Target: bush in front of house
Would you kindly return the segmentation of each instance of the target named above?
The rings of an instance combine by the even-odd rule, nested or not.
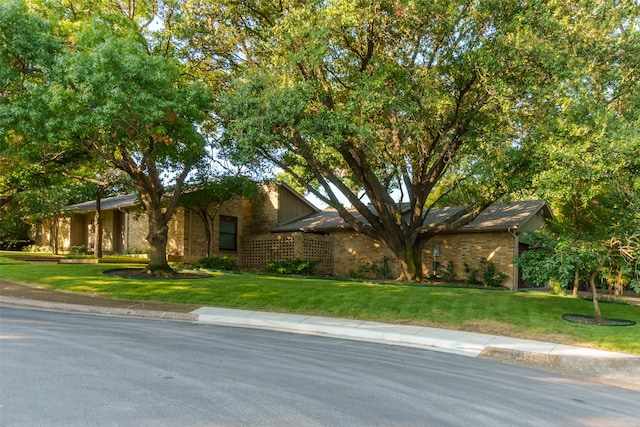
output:
[[[270,273],[285,274],[308,275],[312,275],[316,267],[322,261],[318,260],[309,260],[296,258],[294,259],[287,259],[280,261],[267,261],[267,271]]]
[[[149,259],[128,255],[104,255],[99,261],[100,263],[111,264],[121,263],[138,264],[147,264]]]
[[[499,271],[492,261],[480,257],[479,262],[479,269],[472,269],[466,262],[464,265],[465,274],[467,274],[466,283],[473,284],[481,284],[485,287],[501,287],[504,279],[508,277],[507,275]]]
[[[52,253],[53,249],[49,246],[28,245],[28,246],[23,247],[21,251],[23,252],[34,253]]]
[[[360,265],[357,270],[349,270],[346,276],[352,279],[360,279],[364,278],[375,279],[387,279],[392,278],[392,271],[389,262],[389,258],[384,255],[380,263],[376,262],[369,262],[363,265]]]
[[[80,245],[78,246],[71,246],[70,251],[69,251],[71,255],[87,255],[88,253],[88,249],[86,245]]]
[[[228,256],[211,256],[202,258],[195,263],[194,267],[207,269],[214,270],[219,270],[226,271],[235,270],[236,266],[236,261]]]
[[[30,240],[7,239],[9,240],[0,240],[0,250],[15,251],[22,251],[26,247],[33,244],[34,242]]]

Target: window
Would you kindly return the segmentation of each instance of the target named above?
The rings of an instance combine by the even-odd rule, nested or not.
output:
[[[219,223],[219,250],[236,250],[237,230],[237,218],[228,216],[220,216]]]

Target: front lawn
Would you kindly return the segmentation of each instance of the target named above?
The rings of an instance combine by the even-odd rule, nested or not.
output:
[[[402,284],[379,284],[327,279],[261,275],[241,273],[214,273],[207,279],[128,279],[103,275],[104,270],[126,267],[126,265],[76,264],[7,264],[0,267],[0,278],[37,285],[45,288],[88,293],[128,299],[165,301],[223,307],[351,318],[393,323],[423,325],[572,344],[640,354],[640,307],[622,303],[601,303],[603,316],[637,321],[636,326],[616,327],[590,326],[564,321],[561,317],[564,313],[593,314],[593,307],[590,300],[539,293],[516,292],[500,290]]]

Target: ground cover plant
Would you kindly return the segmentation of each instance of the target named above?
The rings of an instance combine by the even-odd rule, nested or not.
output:
[[[402,324],[423,325],[558,342],[640,354],[640,307],[624,303],[602,303],[602,310],[605,317],[628,319],[637,322],[636,326],[604,327],[584,325],[564,321],[561,316],[566,313],[591,314],[593,309],[591,301],[568,296],[489,289],[472,289],[453,286],[439,286],[361,282],[347,280],[215,272],[205,279],[130,279],[104,275],[103,271],[113,268],[140,267],[135,265],[69,264],[38,264],[34,266],[3,264],[0,268],[0,279],[37,285],[49,289],[89,293],[119,298],[176,302],[201,305],[352,318]]]

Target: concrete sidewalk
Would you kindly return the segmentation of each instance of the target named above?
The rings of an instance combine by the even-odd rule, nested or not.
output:
[[[298,333],[422,348],[465,356],[484,358],[542,369],[640,391],[640,356],[559,344],[476,333],[417,326],[389,324],[348,319],[209,307],[196,308],[189,306],[88,297],[75,301],[70,294],[63,295],[68,302],[60,302],[60,292],[52,294],[43,290],[20,297],[20,292],[29,292],[29,287],[21,290],[22,285],[4,283],[0,300],[1,305],[103,315],[141,317],[237,327],[263,329],[294,333]]]
[[[347,319],[267,312],[208,307],[203,307],[193,311],[200,323],[248,327],[318,335],[429,348],[434,350],[474,357],[481,355],[487,348],[498,350],[506,350],[547,355],[613,359],[635,358],[627,354],[599,350],[544,342],[461,331],[408,325],[400,325]]]

